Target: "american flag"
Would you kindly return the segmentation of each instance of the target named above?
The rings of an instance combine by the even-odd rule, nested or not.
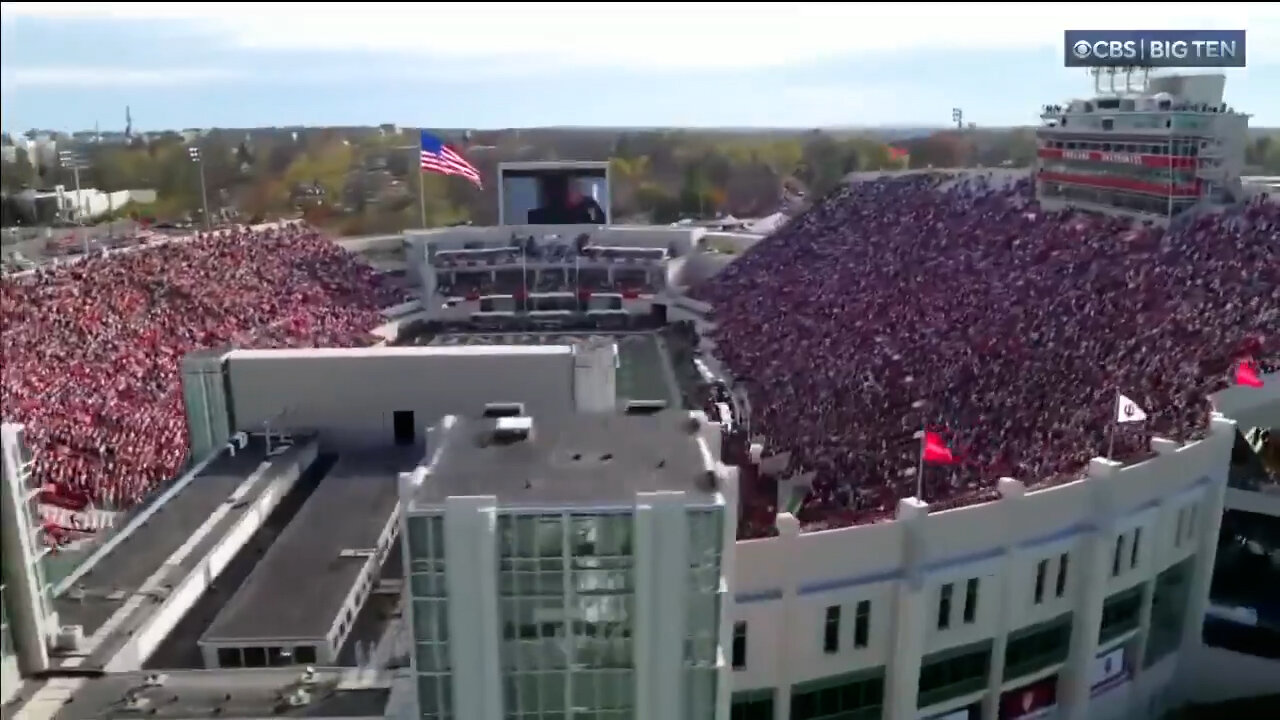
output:
[[[479,171],[463,157],[453,149],[445,144],[436,136],[426,131],[421,131],[421,140],[420,169],[424,172],[465,177],[478,187],[482,187]]]

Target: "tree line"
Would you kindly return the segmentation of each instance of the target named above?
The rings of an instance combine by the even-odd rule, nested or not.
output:
[[[245,221],[297,215],[346,233],[391,232],[421,224],[421,197],[428,225],[497,222],[496,169],[500,162],[518,160],[611,160],[615,218],[663,223],[681,218],[729,214],[757,217],[777,210],[783,195],[824,195],[850,172],[923,167],[1029,166],[1036,156],[1033,128],[955,130],[891,139],[882,133],[820,130],[705,131],[670,129],[641,130],[536,128],[481,131],[436,131],[464,152],[488,182],[478,190],[464,180],[417,173],[417,131],[377,128],[289,128],[257,130],[213,130],[191,141],[175,134],[129,145],[83,147],[80,185],[108,191],[137,188],[156,188],[159,197],[154,206],[126,208],[122,212],[165,220],[198,218],[202,206],[200,170],[212,212],[232,211]],[[26,187],[74,186],[71,171],[54,162],[30,163],[21,153],[2,169],[4,189],[11,192]],[[1248,144],[1246,163],[1268,174],[1280,174],[1280,137],[1274,134],[1257,136]],[[194,162],[188,150],[198,146],[201,163]]]

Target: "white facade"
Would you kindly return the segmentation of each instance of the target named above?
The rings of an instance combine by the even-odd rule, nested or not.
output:
[[[736,528],[736,474],[712,461],[719,477],[713,499],[697,491],[636,492],[630,501],[559,507],[506,506],[495,496],[455,496],[433,506],[415,501],[417,489],[432,480],[429,464],[401,477],[401,500],[404,507],[405,610],[415,641],[411,664],[419,684],[414,717],[484,720],[585,717],[602,720],[665,718],[672,720],[728,720],[731,673],[727,654]],[[704,423],[702,433],[715,443],[715,426]]]
[[[25,204],[34,212],[37,204],[43,202],[51,202],[55,204],[55,212],[74,220],[89,220],[104,216],[122,208],[129,203],[146,204],[156,202],[157,192],[153,189],[122,190],[113,192],[106,192],[93,188],[83,188],[79,190],[59,186],[53,191],[43,192],[30,189],[24,190],[14,196],[17,201]]]
[[[1055,717],[1074,720],[1153,717],[1181,697],[1173,684],[1182,650],[1198,647],[1226,488],[1226,473],[1235,431],[1233,422],[1216,416],[1209,438],[1183,446],[1157,438],[1154,459],[1127,468],[1101,458],[1093,461],[1084,480],[1030,493],[1019,481],[1003,480],[999,501],[933,514],[912,498],[902,502],[895,522],[799,535],[795,522],[785,515],[780,538],[738,542],[734,618],[746,648],[736,654],[734,690],[741,702],[756,700],[756,712],[737,715],[746,718],[764,717],[762,698],[771,700],[771,720],[826,718],[836,714],[792,712],[793,698],[814,681],[860,672],[882,679],[883,706],[848,716],[902,720],[943,716],[972,706],[970,718],[1018,717],[1000,713],[1000,695],[1057,676]],[[1031,628],[1065,620],[1070,622],[1069,638],[1059,657],[1046,650],[1039,663],[1028,657],[1024,674],[1005,672],[1009,642]],[[921,693],[922,666],[956,648],[973,648],[987,658],[965,681]],[[842,621],[834,647],[824,644],[824,625],[835,607]],[[1181,601],[1164,591],[1153,604],[1153,588],[1181,578]],[[917,700],[942,698],[924,705]]]

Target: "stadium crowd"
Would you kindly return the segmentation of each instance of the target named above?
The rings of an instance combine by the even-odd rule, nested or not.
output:
[[[368,332],[383,321],[378,309],[406,300],[405,292],[306,225],[254,229],[236,229],[139,249],[101,254],[7,278],[0,285],[0,347],[4,353],[0,384],[4,420],[27,424],[27,443],[34,453],[33,481],[56,499],[121,509],[135,504],[182,468],[188,447],[179,366],[184,354],[196,349],[229,346],[253,348],[362,346],[378,340]]]
[[[790,451],[788,474],[815,473],[798,518],[809,528],[861,523],[893,512],[898,498],[914,494],[922,428],[941,432],[957,456],[955,465],[925,467],[924,500],[946,507],[990,496],[995,478],[1009,475],[1036,485],[1076,476],[1090,458],[1107,452],[1113,430],[1116,458],[1131,459],[1146,453],[1153,434],[1185,440],[1197,437],[1207,425],[1210,393],[1225,386],[1235,361],[1250,355],[1270,370],[1280,350],[1280,206],[1265,201],[1175,224],[1173,230],[1077,212],[1043,212],[1029,196],[1027,183],[996,185],[984,181],[908,176],[846,186],[757,246],[692,293],[714,307],[716,353],[751,396],[753,434],[763,435],[768,453]],[[772,494],[763,490],[742,517],[744,536],[764,535],[772,527]],[[1150,415],[1145,423],[1114,425],[1118,392],[1135,401]]]

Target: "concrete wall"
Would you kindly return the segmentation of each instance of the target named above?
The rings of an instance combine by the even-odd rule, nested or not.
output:
[[[318,432],[323,445],[336,447],[391,443],[393,410],[413,410],[419,434],[445,414],[476,416],[488,402],[523,402],[533,415],[573,413],[573,357],[569,350],[545,346],[518,356],[451,351],[486,350],[482,348],[382,348],[369,350],[235,351],[229,354],[228,367],[236,429],[260,431],[264,422]]]
[[[1157,458],[1124,469],[1109,461],[1095,459],[1086,478],[1055,488],[1027,492],[1018,481],[1002,480],[1000,501],[913,517],[900,512],[898,521],[799,535],[780,522],[781,537],[738,542],[736,551],[734,620],[748,623],[747,665],[734,673],[734,691],[773,689],[777,720],[786,720],[792,684],[878,667],[887,667],[885,718],[902,719],[936,715],[985,699],[983,718],[995,718],[994,696],[1059,671],[1060,718],[1099,720],[1147,717],[1150,709],[1175,700],[1181,688],[1171,686],[1181,652],[1144,670],[1139,659],[1150,620],[1150,591],[1144,595],[1143,626],[1103,647],[1096,644],[1102,599],[1120,590],[1149,583],[1162,571],[1194,555],[1194,570],[1182,648],[1198,648],[1220,518],[1235,424],[1218,418],[1208,439],[1183,446],[1156,439]],[[916,709],[913,692],[922,655],[985,640],[993,641],[991,681],[988,691],[938,707]],[[1005,639],[1010,633],[1059,616],[1070,611],[1082,634],[1066,663],[1045,673],[1001,683]],[[869,643],[855,650],[846,636],[838,653],[822,651],[824,609],[839,604],[850,628],[855,605],[864,599],[871,602]],[[1107,689],[1091,701],[1086,677],[1094,657],[1119,645],[1132,657],[1135,676],[1121,688]],[[1033,597],[1039,561],[1056,562],[1064,554],[1069,555],[1067,593],[1060,599],[1051,590],[1039,604]],[[1119,534],[1131,538],[1138,527],[1142,534],[1135,566],[1126,561],[1120,574],[1111,576],[1111,550]],[[943,583],[957,587],[950,629],[939,630],[934,619]],[[966,581],[979,579],[979,599],[973,623],[956,622]],[[1180,511],[1195,505],[1200,512],[1194,537],[1175,540]],[[891,707],[895,674],[908,678],[899,682],[898,707]],[[917,647],[904,649],[904,638],[915,634]]]
[[[263,465],[235,491],[235,497],[243,497],[260,484],[266,483],[267,487],[223,538],[206,554],[186,576],[173,584],[173,590],[143,624],[135,630],[123,646],[105,666],[106,672],[124,672],[138,670],[266,520],[269,515],[293,487],[303,471],[316,460],[319,443],[312,441],[291,448]],[[166,566],[181,562],[183,554],[191,551],[226,513],[231,511],[233,502],[219,507],[201,527],[193,531],[192,537],[166,562]]]

